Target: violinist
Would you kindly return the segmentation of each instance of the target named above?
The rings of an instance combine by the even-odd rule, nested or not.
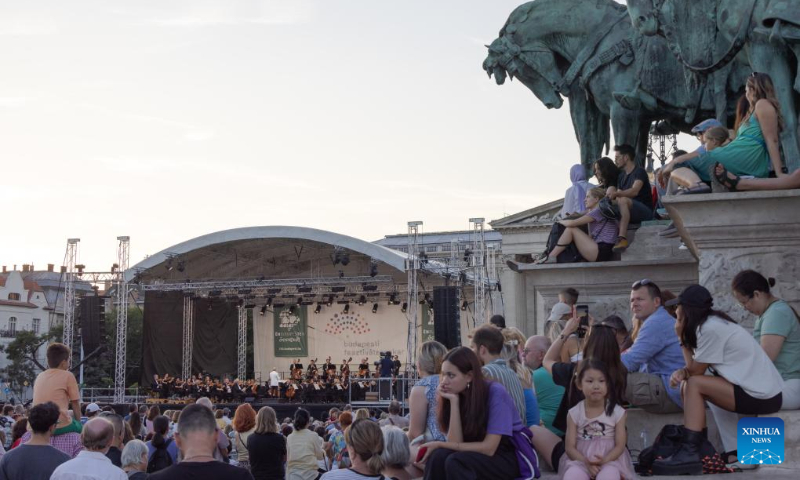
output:
[[[369,364],[368,361],[368,357],[364,357],[361,361],[358,368],[359,369],[358,374],[359,377],[364,378],[369,376],[370,372]]]
[[[350,370],[349,363],[352,359],[352,357],[348,358],[350,359],[345,360],[343,359],[342,363],[340,366],[340,375],[343,381],[348,378],[349,378],[350,374]]]
[[[332,357],[328,356],[324,365],[323,366],[323,379],[327,381],[329,377],[335,376],[336,368],[335,364],[331,363],[331,358]]]

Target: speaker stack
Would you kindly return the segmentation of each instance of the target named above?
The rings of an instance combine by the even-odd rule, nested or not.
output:
[[[434,334],[435,340],[443,344],[449,349],[457,347],[461,345],[460,321],[460,314],[458,288],[454,286],[437,286],[433,288],[434,326]]]

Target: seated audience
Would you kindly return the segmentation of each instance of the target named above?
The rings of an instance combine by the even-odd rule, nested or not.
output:
[[[591,479],[608,480],[631,480],[636,478],[630,454],[627,449],[626,413],[620,404],[622,400],[616,397],[617,390],[614,385],[614,380],[605,364],[597,359],[587,358],[578,365],[574,382],[585,398],[569,410],[565,446],[567,455],[562,455],[559,470],[564,480],[587,480]]]
[[[502,331],[505,342],[502,350],[501,357],[507,361],[510,369],[515,371],[523,389],[523,393],[525,400],[525,408],[526,412],[524,422],[526,426],[539,425],[541,420],[540,415],[539,408],[534,390],[531,372],[520,360],[524,346],[526,340],[521,331],[513,327],[502,329]]]
[[[275,411],[271,407],[265,406],[260,409],[256,417],[256,426],[254,432],[247,439],[247,449],[249,454],[250,470],[255,480],[284,480],[285,476],[284,469],[284,463],[286,459],[286,440],[278,431],[278,425]]]
[[[345,432],[345,439],[352,464],[350,468],[337,470],[323,474],[320,480],[361,480],[374,479],[380,476],[383,466],[382,454],[384,449],[383,433],[377,423],[369,419],[361,419],[355,421]]]
[[[539,257],[536,264],[553,263],[556,259],[569,245],[574,243],[579,253],[586,261],[593,262],[611,261],[613,254],[612,249],[619,233],[617,221],[604,217],[598,206],[601,200],[606,196],[602,188],[596,187],[587,192],[585,198],[585,205],[588,210],[586,214],[576,219],[569,220],[565,219],[557,221],[566,228],[558,240],[557,245],[549,253]],[[588,224],[588,233],[579,228]],[[623,204],[630,199],[620,200]]]
[[[595,186],[586,180],[586,170],[582,164],[574,164],[570,170],[570,180],[572,185],[566,190],[562,208],[558,215],[562,219],[574,214],[583,214],[587,209],[584,200],[588,191]]]
[[[595,177],[599,183],[599,187],[604,189],[607,195],[612,189],[616,189],[620,171],[619,169],[612,159],[607,157],[603,157],[594,162],[593,169]]]
[[[401,415],[401,404],[396,400],[392,400],[389,405],[388,410],[389,414],[385,420],[381,420],[379,423],[380,426],[390,425],[399,427],[400,428],[405,428],[409,426],[409,420]]]
[[[543,366],[552,376],[553,382],[566,390],[553,421],[553,428],[566,432],[568,411],[583,400],[583,395],[573,380],[577,365],[576,363],[559,362],[559,353],[564,340],[579,328],[580,319],[576,314],[567,323],[562,333],[551,345],[542,362]],[[614,380],[615,396],[623,399],[626,386],[627,370],[620,360],[620,353],[615,331],[611,328],[600,326],[590,330],[584,346],[583,355],[585,359],[599,360],[607,366],[609,374]],[[533,433],[533,442],[539,457],[548,462],[553,469],[557,471],[565,450],[565,444],[562,438],[543,427],[534,426],[530,428]]]
[[[174,464],[178,463],[178,444],[166,436],[169,429],[169,421],[166,416],[160,415],[153,420],[154,432],[152,439],[146,443],[148,450],[148,464],[147,473],[153,473],[165,469]]]
[[[728,144],[729,140],[729,131],[721,125],[709,128],[701,135],[702,149],[699,148],[693,152],[673,157],[673,161],[659,171],[657,179],[659,184],[666,188],[665,195],[672,195],[679,193],[695,194],[700,193],[709,193],[711,190],[707,183],[711,181],[708,167],[704,173],[696,169],[701,168],[705,165],[696,165],[694,159],[709,152]],[[680,186],[685,189],[681,193]]]
[[[408,470],[411,456],[408,438],[402,430],[397,427],[389,425],[382,428],[383,433],[384,445],[382,456],[383,468],[382,473],[385,478],[397,480],[411,480],[412,476]]]
[[[719,183],[723,190],[732,191],[780,190],[800,188],[800,168],[791,173],[774,178],[742,178],[738,175],[728,170],[720,163],[716,163],[714,172],[715,180]]]
[[[354,420],[355,421],[362,419],[371,419],[371,414],[368,408],[361,408],[357,410],[356,409]]]
[[[113,465],[106,455],[114,440],[114,428],[111,422],[103,418],[92,418],[83,427],[81,438],[84,448],[76,457],[63,463],[56,468],[51,476],[51,480],[127,480],[127,476],[120,468]]]
[[[559,302],[553,306],[544,328],[545,334],[551,342],[560,336],[566,322],[573,314],[573,307],[565,303]],[[560,356],[561,361],[566,362],[577,362],[581,359],[580,354],[581,350],[580,339],[575,332],[563,344]]]
[[[615,162],[620,171],[616,189],[612,189],[607,197],[619,208],[619,227],[618,242],[613,246],[613,251],[621,251],[628,247],[627,230],[630,223],[636,224],[653,219],[654,213],[651,185],[646,171],[636,163],[636,152],[632,146],[624,144],[615,146]]]
[[[417,368],[420,378],[412,388],[409,397],[410,422],[408,432],[409,439],[413,440],[421,435],[425,435],[425,441],[439,440],[444,441],[445,437],[439,428],[436,415],[438,403],[437,391],[439,383],[441,370],[441,364],[447,351],[444,345],[435,341],[429,341],[422,344],[417,359]]]
[[[719,173],[713,168],[718,163],[736,176],[749,175],[762,179],[769,176],[770,166],[779,178],[785,175],[782,171],[783,166],[780,154],[779,135],[783,123],[779,104],[776,98],[773,84],[769,75],[755,72],[746,81],[746,94],[750,107],[746,116],[739,127],[734,140],[726,146],[699,155],[689,154],[674,161],[683,166],[690,166],[700,179],[705,182],[711,182],[711,175]],[[722,176],[722,186],[737,188],[736,185],[725,181],[728,177]],[[711,189],[703,189],[706,193]]]
[[[60,343],[53,343],[48,346],[46,353],[48,368],[39,374],[34,383],[32,404],[36,405],[51,401],[60,407],[61,415],[54,437],[71,432],[80,434],[82,430],[80,419],[80,397],[77,382],[74,375],[68,369],[71,352],[70,348]],[[68,416],[68,411],[71,407],[73,413],[72,417]]]
[[[243,403],[237,407],[231,424],[235,433],[234,436],[236,450],[238,455],[237,460],[240,467],[245,468],[249,470],[249,455],[247,447],[247,438],[254,432],[256,424],[256,413],[252,406],[248,403]]]
[[[491,325],[483,325],[474,331],[471,347],[480,360],[482,367],[483,376],[488,380],[494,380],[503,385],[513,399],[517,412],[520,416],[520,420],[524,422],[526,416],[525,399],[522,385],[515,371],[510,368],[507,361],[500,356],[504,345],[504,338],[501,330]]]
[[[47,402],[36,405],[31,409],[28,420],[32,435],[29,440],[3,455],[0,461],[0,479],[15,480],[49,480],[56,467],[70,460],[68,455],[50,445],[50,441],[60,416],[59,406],[52,402]]]
[[[616,315],[612,315],[605,318],[601,321],[593,321],[591,328],[598,326],[602,326],[612,328],[615,332],[618,344],[621,352],[624,352],[632,346],[633,342],[623,319]]]
[[[781,409],[783,381],[779,373],[765,352],[751,335],[724,313],[713,309],[713,300],[708,290],[699,285],[691,285],[682,291],[678,298],[670,302],[677,305],[678,318],[675,324],[675,331],[680,340],[686,367],[676,370],[671,377],[671,386],[680,386],[683,398],[684,412],[684,436],[677,452],[668,458],[655,460],[654,467],[668,475],[703,474],[703,464],[698,450],[704,439],[703,430],[706,426],[706,401],[726,411],[749,415],[770,414]],[[728,427],[720,426],[731,419],[718,417],[712,408],[716,423],[722,430]],[[728,457],[733,456],[735,461],[736,451],[728,451]],[[714,375],[706,375],[709,369],[713,369]]]
[[[149,476],[147,472],[148,458],[148,447],[140,440],[133,440],[128,442],[122,451],[121,460],[123,470],[128,477],[128,480],[146,480]]]
[[[515,409],[514,400],[500,383],[485,380],[479,360],[473,351],[465,347],[458,347],[447,353],[442,366],[442,376],[439,392],[440,397],[439,422],[446,432],[447,442],[433,441],[422,446],[426,451],[420,464],[424,465],[424,478],[440,480],[533,478],[539,476],[537,459],[530,445],[531,432],[525,427]]]
[[[627,386],[625,397],[631,404],[653,413],[673,413],[681,411],[682,405],[679,390],[671,386],[669,380],[672,372],[684,366],[684,358],[681,351],[678,339],[673,335],[675,318],[671,317],[662,305],[660,288],[650,280],[644,279],[633,284],[631,288],[630,300],[631,310],[634,316],[634,323],[640,322],[642,326],[637,332],[635,340],[630,348],[620,357],[628,371]]]
[[[531,370],[540,418],[541,425],[557,435],[562,436],[563,432],[552,426],[553,420],[564,395],[564,388],[554,384],[552,376],[542,365],[544,357],[551,344],[550,340],[544,336],[531,336],[526,342],[522,355],[523,362]]]
[[[754,315],[758,316],[753,329],[753,335],[777,369],[784,381],[782,409],[800,409],[800,318],[788,303],[774,296],[770,289],[776,284],[773,278],[767,279],[754,270],[745,270],[735,276],[732,283],[733,294],[743,308]]]
[[[579,291],[574,288],[570,287],[564,289],[559,292],[558,297],[560,303],[563,303],[571,307],[577,304],[579,296]]]
[[[110,421],[114,427],[114,439],[106,455],[112,462],[116,466],[121,468],[122,464],[121,461],[122,449],[124,446],[123,439],[125,431],[123,418],[121,416],[114,413],[103,412],[99,416]]]
[[[315,480],[319,475],[317,461],[324,459],[323,444],[322,439],[313,431],[309,430],[310,417],[309,412],[301,408],[296,411],[293,424],[295,430],[287,437],[287,480]]]
[[[178,429],[175,435],[175,441],[182,453],[182,461],[156,473],[150,475],[148,480],[210,480],[214,479],[237,480],[252,480],[253,478],[249,471],[218,461],[213,454],[218,448],[218,436],[219,432],[212,410],[202,404],[197,403],[183,408],[180,418]]]

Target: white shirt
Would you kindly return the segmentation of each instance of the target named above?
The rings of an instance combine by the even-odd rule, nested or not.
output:
[[[697,331],[697,345],[693,357],[695,361],[708,364],[721,376],[734,385],[738,385],[753,398],[768,399],[783,391],[783,380],[773,363],[756,340],[742,326],[711,315]]]
[[[113,465],[111,461],[102,453],[83,450],[74,458],[58,466],[52,475],[50,480],[127,480],[127,476],[123,470]]]
[[[277,371],[274,370],[270,372],[270,386],[273,387],[278,387],[279,385],[280,377]]]

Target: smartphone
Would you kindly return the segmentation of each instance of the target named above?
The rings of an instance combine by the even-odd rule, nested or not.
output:
[[[588,329],[589,325],[588,305],[576,305],[576,313],[579,319],[578,338],[584,338]]]
[[[427,447],[423,447],[419,449],[416,459],[416,462],[420,462],[424,457],[427,451]]]

